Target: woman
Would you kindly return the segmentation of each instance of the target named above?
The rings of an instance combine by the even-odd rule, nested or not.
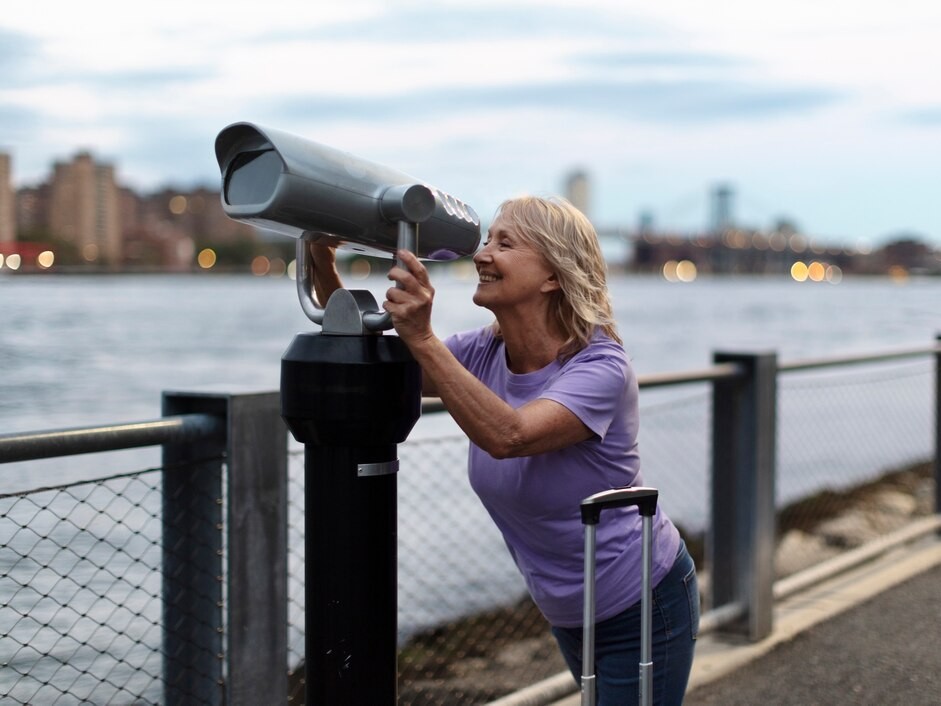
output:
[[[584,215],[564,200],[524,197],[506,201],[499,208],[482,249],[473,257],[480,278],[473,300],[496,316],[493,325],[440,340],[430,327],[434,292],[426,268],[409,252],[398,253],[403,267],[394,267],[388,276],[399,286],[389,289],[384,305],[398,333],[423,368],[423,395],[438,396],[470,440],[469,469],[470,483],[497,524],[533,598],[547,619],[576,682],[580,680],[583,589],[583,532],[579,500],[604,489],[642,483],[637,445],[639,388],[616,330],[605,280],[605,265],[594,229]],[[641,524],[635,509],[609,510],[598,527],[596,661],[598,703],[602,706],[636,703],[640,646]],[[699,614],[695,568],[675,527],[659,508],[654,521],[653,573],[654,599],[653,620],[654,702],[660,704],[681,704],[689,675]],[[319,247],[315,253],[317,294],[323,298],[339,283],[331,253]]]

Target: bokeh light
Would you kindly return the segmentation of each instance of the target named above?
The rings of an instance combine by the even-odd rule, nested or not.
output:
[[[350,274],[353,279],[360,280],[365,279],[371,274],[371,265],[368,260],[357,258],[350,263]]]
[[[170,212],[175,215],[180,215],[186,212],[187,208],[187,198],[182,195],[176,195],[171,198],[168,205]]]
[[[203,269],[211,269],[215,265],[217,258],[215,251],[210,248],[205,248],[198,253],[197,260],[198,265]]]
[[[39,253],[37,257],[37,264],[43,269],[49,269],[54,263],[55,258],[53,252],[49,250],[46,250]]]
[[[685,260],[679,261],[671,260],[664,263],[661,272],[662,276],[669,282],[692,282],[697,278],[698,272],[696,264],[689,260]]]
[[[790,272],[791,276],[795,281],[802,282],[806,281],[808,277],[808,266],[802,261],[797,261],[792,266]]]
[[[674,282],[678,281],[676,271],[678,262],[674,260],[670,260],[665,262],[661,269],[661,273],[664,279],[670,282]]]
[[[809,279],[815,282],[820,282],[824,280],[826,272],[825,266],[820,261],[814,261],[808,266],[807,275]]]
[[[842,280],[843,276],[841,268],[835,265],[827,266],[826,275],[826,280],[833,284],[839,284]]]
[[[696,264],[689,260],[683,260],[677,263],[676,274],[677,279],[682,282],[691,282],[695,280],[698,274]]]
[[[275,277],[282,277],[285,275],[287,268],[285,261],[281,258],[275,258],[270,261],[269,275]]]
[[[270,270],[271,264],[267,256],[259,255],[252,260],[251,269],[252,274],[256,276],[264,276],[268,274]]]

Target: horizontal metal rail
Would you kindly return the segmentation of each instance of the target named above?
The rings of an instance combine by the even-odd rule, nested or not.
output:
[[[724,379],[732,379],[742,376],[744,372],[741,365],[734,363],[723,363],[702,369],[697,369],[675,373],[657,373],[638,376],[638,384],[640,388],[650,388],[671,386],[702,382],[711,382]],[[437,397],[422,398],[421,410],[423,414],[446,412],[447,410],[443,402]]]
[[[786,372],[849,365],[883,362],[941,353],[941,345],[936,345],[884,351],[880,353],[806,359],[778,364],[777,368],[779,372]]]
[[[222,436],[225,432],[225,419],[205,414],[185,414],[148,421],[100,426],[93,426],[0,435],[0,463],[14,462],[81,454],[120,450]]]
[[[730,379],[741,377],[744,373],[743,367],[736,363],[723,363],[699,370],[693,370],[676,373],[669,373],[649,374],[638,376],[638,384],[641,389],[648,388],[669,386],[700,382],[712,382],[724,379]]]
[[[882,362],[941,353],[941,345],[934,345],[884,351],[875,353],[804,359],[787,362],[778,363],[777,372],[788,372],[839,366]],[[745,373],[742,366],[735,363],[721,363],[706,368],[677,372],[647,374],[638,376],[638,384],[641,389],[672,386],[703,382],[709,382],[740,377]],[[428,397],[422,400],[422,414],[445,412],[446,408],[439,398]]]

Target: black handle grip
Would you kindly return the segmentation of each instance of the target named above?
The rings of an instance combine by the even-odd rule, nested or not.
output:
[[[627,487],[607,490],[594,494],[584,499],[581,503],[581,511],[582,523],[588,525],[598,524],[602,510],[608,508],[637,506],[641,516],[655,516],[658,497],[658,489],[646,487]]]

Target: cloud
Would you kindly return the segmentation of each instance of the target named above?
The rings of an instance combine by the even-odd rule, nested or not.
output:
[[[701,52],[671,51],[613,51],[584,53],[573,58],[572,64],[604,68],[639,68],[644,69],[667,68],[734,68],[750,65],[753,61],[734,56]]]
[[[0,146],[11,140],[19,140],[24,139],[33,133],[32,127],[40,117],[34,111],[21,107],[0,104]]]
[[[902,122],[918,126],[931,127],[941,127],[941,106],[930,106],[922,108],[908,111],[901,114],[901,118]]]
[[[810,87],[767,86],[744,82],[715,80],[637,81],[611,79],[573,80],[488,87],[439,88],[379,97],[319,96],[287,99],[271,106],[272,115],[324,120],[366,119],[380,114],[387,119],[396,118],[440,116],[518,109],[525,109],[596,113],[645,122],[683,124],[756,119],[800,113],[821,108],[844,98],[840,92]]]
[[[212,79],[218,72],[202,69],[165,69],[120,70],[95,72],[85,71],[71,76],[68,72],[57,74],[56,81],[63,83],[86,83],[92,85],[97,89],[135,90],[142,89],[161,91],[171,89],[176,86]]]
[[[34,57],[39,54],[41,42],[26,34],[11,31],[0,27],[0,89],[10,88],[23,85],[27,81],[26,70]]]
[[[312,31],[269,34],[264,39],[271,41],[304,39],[341,41],[348,40],[390,43],[441,42],[563,37],[569,39],[580,37],[625,39],[662,34],[667,31],[661,24],[645,18],[600,10],[545,5],[538,7],[511,5],[492,6],[438,5],[423,3],[409,7],[386,8],[373,15],[330,23]]]
[[[136,122],[134,130],[127,133],[120,148],[118,170],[118,180],[135,188],[150,189],[170,185],[182,188],[197,186],[218,187],[218,172],[213,149],[216,134],[221,126],[205,121],[193,121],[182,118],[143,117]],[[134,174],[134,179],[128,179],[127,174]]]

